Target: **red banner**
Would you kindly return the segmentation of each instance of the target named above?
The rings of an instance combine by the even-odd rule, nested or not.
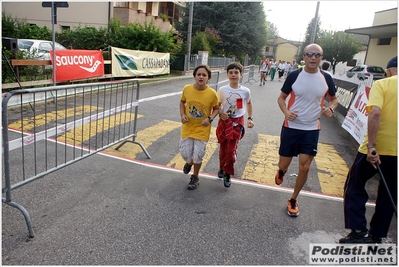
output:
[[[103,76],[104,74],[104,62],[103,57],[101,51],[93,50],[56,50],[56,55],[55,59],[56,63],[56,82],[75,80],[94,77]],[[50,50],[50,59],[52,60],[53,56]],[[51,78],[54,80],[54,77]]]

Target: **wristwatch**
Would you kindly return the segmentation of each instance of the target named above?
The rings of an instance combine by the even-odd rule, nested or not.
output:
[[[213,121],[212,117],[210,115],[208,118],[210,123],[214,122]]]
[[[248,117],[248,121],[249,120],[253,121],[253,117]]]

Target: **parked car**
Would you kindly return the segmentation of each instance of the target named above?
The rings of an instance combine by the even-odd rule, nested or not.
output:
[[[382,67],[376,66],[364,65],[360,65],[362,66],[356,66],[352,68],[346,72],[347,77],[351,78],[352,77],[356,75],[358,75],[357,76],[359,80],[363,80],[367,79],[371,75],[373,76],[373,80],[377,80],[385,77],[385,71]]]
[[[50,50],[54,49],[53,48],[52,45],[52,41],[45,40],[27,39],[18,39],[17,41],[19,50],[28,51],[33,57],[37,59],[50,60]],[[66,48],[60,44],[56,42],[55,43],[55,49],[58,50],[65,50]]]

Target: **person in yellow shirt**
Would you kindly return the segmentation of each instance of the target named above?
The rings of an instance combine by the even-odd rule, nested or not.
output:
[[[211,69],[205,65],[199,65],[194,70],[193,75],[196,83],[184,86],[182,93],[179,107],[182,125],[181,130],[181,137],[179,147],[179,151],[186,163],[182,171],[187,174],[191,171],[191,167],[195,166],[188,185],[188,189],[193,190],[197,188],[199,184],[199,180],[198,176],[206,150],[206,146],[210,136],[212,121],[219,113],[219,102],[217,94],[215,90],[207,85],[208,82],[211,78]]]
[[[392,217],[396,207],[397,199],[397,137],[397,122],[398,112],[397,107],[398,89],[397,66],[397,56],[388,61],[386,72],[388,77],[374,82],[370,91],[369,98],[366,108],[368,115],[368,121],[367,132],[345,182],[344,209],[345,228],[353,230],[345,237],[340,239],[338,243],[380,243],[387,235]],[[391,200],[388,192],[382,180],[380,180],[376,202],[375,211],[370,222],[370,230],[367,229],[366,210],[365,205],[368,199],[368,195],[365,186],[367,181],[377,173],[377,163],[379,165],[394,202],[394,206]]]

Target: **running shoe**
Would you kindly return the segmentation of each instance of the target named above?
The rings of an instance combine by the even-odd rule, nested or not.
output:
[[[183,169],[183,173],[186,174],[188,174],[191,170],[193,164],[187,163],[186,162]]]
[[[289,216],[295,217],[299,215],[298,202],[297,200],[291,198],[291,199],[288,200],[287,205],[287,212]]]
[[[191,175],[190,181],[188,185],[188,189],[192,190],[196,189],[199,185],[199,178],[197,176],[193,175]]]
[[[224,182],[224,186],[227,188],[229,188],[231,185],[230,175],[226,173],[225,172],[223,178]]]
[[[224,171],[223,170],[219,170],[218,172],[218,176],[219,178],[223,178],[224,176]]]
[[[275,183],[278,185],[280,185],[283,181],[285,175],[287,171],[285,171],[279,170],[276,174],[275,179]]]

